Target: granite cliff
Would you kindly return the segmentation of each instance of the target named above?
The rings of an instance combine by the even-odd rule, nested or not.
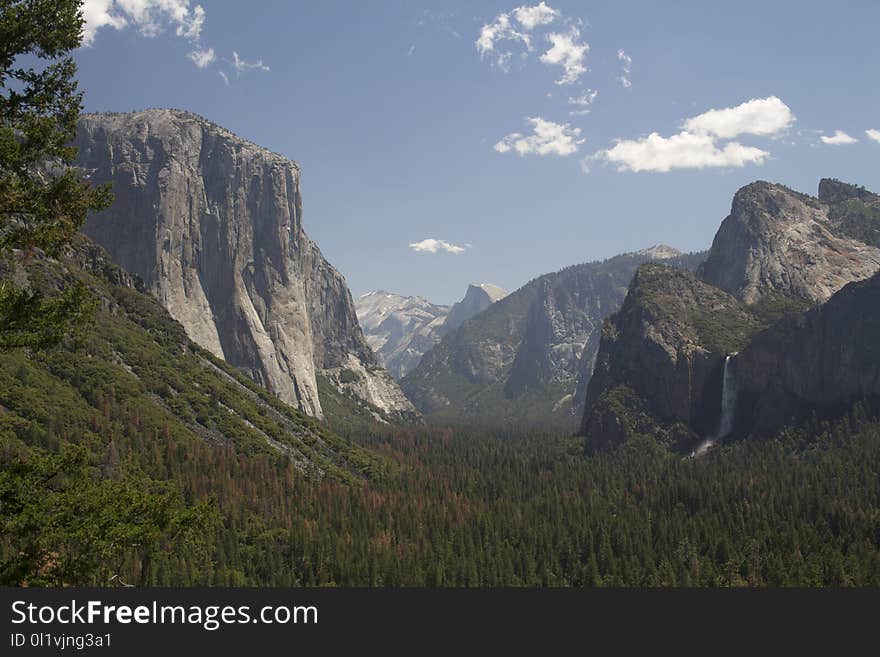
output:
[[[680,449],[692,449],[702,438],[718,438],[724,362],[728,356],[744,351],[731,359],[731,378],[749,401],[736,409],[735,431],[776,428],[808,407],[834,406],[871,393],[854,365],[849,324],[859,328],[863,319],[853,310],[835,324],[828,317],[843,306],[833,295],[846,285],[872,277],[880,268],[880,198],[862,188],[832,180],[822,180],[818,199],[761,181],[742,188],[734,197],[731,212],[719,228],[708,257],[693,276],[651,264],[638,270],[620,312],[610,317],[604,328],[581,427],[589,451],[622,442],[634,434],[649,433]],[[834,324],[838,333],[815,334]],[[829,387],[838,377],[840,394]],[[859,334],[870,344],[869,329]],[[819,382],[827,369],[828,384]],[[828,358],[840,367],[828,366]]]
[[[750,343],[733,361],[737,392],[734,431],[740,434],[769,435],[783,427],[814,415],[832,417],[847,410],[856,402],[862,402],[875,412],[880,408],[880,279],[879,273],[868,280],[851,283],[838,292],[826,303],[803,314],[787,318],[755,336]]]
[[[77,162],[95,183],[112,182],[116,199],[110,209],[89,219],[83,231],[108,251],[115,262],[142,278],[145,284],[194,342],[241,370],[285,401],[313,416],[323,416],[316,378],[321,376],[389,416],[413,413],[412,407],[378,361],[362,335],[345,279],[329,264],[303,230],[300,168],[293,161],[246,141],[196,115],[176,110],[150,110],[124,114],[94,114],[81,117],[75,146],[79,149]]]

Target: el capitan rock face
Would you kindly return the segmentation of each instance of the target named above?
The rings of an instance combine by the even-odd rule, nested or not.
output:
[[[108,251],[116,262],[139,276],[194,341],[245,372],[287,402],[312,415],[322,416],[315,375],[321,372],[337,383],[344,369],[355,373],[343,378],[371,403],[389,413],[412,413],[412,407],[376,359],[362,335],[345,280],[325,259],[303,230],[300,169],[293,161],[250,143],[194,114],[175,110],[151,110],[133,113],[84,115],[80,120],[76,145],[79,149],[77,161],[95,183],[112,182],[116,200],[109,210],[89,219],[83,231]]]

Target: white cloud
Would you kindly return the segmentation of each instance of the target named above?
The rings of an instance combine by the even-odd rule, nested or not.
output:
[[[585,42],[579,42],[580,32],[578,28],[573,27],[566,33],[552,33],[548,35],[548,39],[552,44],[550,48],[540,56],[540,60],[546,64],[559,65],[564,68],[564,75],[555,83],[560,85],[565,84],[571,84],[577,81],[583,73],[587,71],[584,61],[590,46]]]
[[[617,78],[624,88],[630,88],[632,84],[630,77],[632,65],[632,59],[624,50],[620,49],[617,54],[618,60],[622,62],[623,74]]]
[[[203,69],[215,61],[216,57],[213,48],[207,48],[202,50],[197,49],[190,52],[187,56],[198,68]]]
[[[112,5],[114,4],[113,0],[85,0],[82,9],[84,21],[83,34],[83,38],[82,42],[84,46],[89,46],[93,44],[97,30],[106,25],[118,30],[123,28],[127,25],[127,21],[123,16],[111,13]]]
[[[585,140],[580,137],[581,129],[573,127],[569,124],[559,124],[537,117],[529,117],[528,121],[532,126],[533,134],[526,136],[521,133],[512,133],[507,135],[494,145],[494,150],[500,153],[514,151],[522,156],[527,154],[568,156],[578,151],[580,146]]]
[[[869,129],[864,132],[868,138],[876,142],[880,143],[880,130],[874,129]]]
[[[534,50],[531,33],[535,28],[553,23],[561,18],[561,12],[549,6],[543,1],[536,5],[517,7],[511,11],[498,14],[492,22],[483,25],[475,45],[482,58],[493,57],[495,65],[507,72],[509,65],[514,53],[509,49],[500,49],[499,44],[505,41],[523,45],[527,52]],[[523,57],[528,56],[524,52]]]
[[[589,106],[594,102],[598,95],[598,91],[589,89],[586,92],[579,96],[575,97],[568,97],[568,103],[572,105],[583,106]]]
[[[451,243],[445,240],[441,240],[433,238],[428,238],[418,242],[410,243],[409,247],[417,252],[436,253],[443,251],[456,255],[463,253],[467,248],[471,248],[469,243],[464,246],[459,246]]]
[[[85,22],[83,30],[83,46],[92,46],[99,30],[104,27],[110,27],[119,30],[132,25],[144,36],[153,37],[158,35],[168,26],[174,27],[176,35],[191,41],[198,41],[205,19],[205,11],[201,5],[192,5],[190,0],[85,0],[82,9]]]
[[[825,145],[846,145],[856,143],[859,141],[841,130],[836,130],[833,136],[821,136],[820,139]]]
[[[224,71],[220,70],[218,72],[220,76],[223,80],[226,86],[229,86],[230,82],[228,76]]]
[[[598,91],[589,89],[587,91],[579,96],[568,98],[568,104],[578,107],[569,111],[570,116],[581,116],[589,114],[591,110],[589,108],[598,96]]]
[[[711,135],[682,132],[667,138],[655,132],[639,140],[619,140],[613,148],[598,152],[592,159],[601,159],[618,166],[618,170],[667,172],[676,168],[741,167],[747,164],[761,164],[770,155],[766,151],[753,147],[748,147],[736,142],[729,142],[721,149]]]
[[[536,27],[552,23],[560,17],[560,12],[547,5],[542,1],[538,5],[530,6],[520,6],[513,10],[513,15],[526,31],[532,31]]]
[[[683,127],[685,131],[700,134],[708,134],[727,139],[743,134],[764,136],[775,135],[790,127],[795,118],[789,107],[777,97],[773,96],[767,98],[750,100],[735,107],[722,109],[713,109],[685,121]]]
[[[617,165],[618,170],[667,172],[673,169],[687,168],[698,169],[713,167],[741,167],[751,164],[761,165],[771,154],[765,150],[742,144],[731,139],[740,135],[775,136],[789,127],[796,120],[790,109],[777,96],[764,99],[753,99],[736,107],[709,111],[684,121],[680,133],[665,137],[655,132],[643,138],[617,141],[613,147],[596,153],[581,163],[586,172],[591,162],[597,160]]]
[[[506,70],[508,63],[512,56],[512,52],[497,50],[495,45],[499,42],[506,41],[522,42],[527,49],[531,49],[531,40],[528,34],[521,32],[514,28],[509,14],[503,13],[497,16],[493,22],[482,26],[480,34],[475,43],[477,49],[481,57],[494,57],[496,65]]]
[[[253,69],[269,72],[270,68],[266,65],[265,65],[261,59],[252,63],[242,59],[235,50],[233,52],[233,58],[232,65],[238,74],[246,70]]]

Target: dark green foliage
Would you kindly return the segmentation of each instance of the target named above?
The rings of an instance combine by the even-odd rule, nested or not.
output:
[[[814,305],[803,299],[778,292],[773,292],[764,296],[754,304],[749,307],[750,311],[757,317],[763,326],[769,326],[788,316],[800,314],[809,310]]]
[[[113,574],[130,583],[211,583],[218,513],[225,507],[210,499],[224,478],[198,491],[182,475],[201,454],[204,476],[213,477],[215,461],[235,463],[225,477],[247,476],[261,483],[266,470],[281,472],[284,482],[296,477],[304,483],[330,477],[357,488],[369,477],[380,479],[393,471],[389,460],[361,448],[286,405],[229,366],[190,343],[183,330],[154,299],[126,286],[112,284],[81,269],[82,261],[92,260],[96,248],[81,236],[73,241],[74,258],[57,261],[35,257],[25,270],[42,292],[75,280],[98,303],[97,322],[87,331],[48,350],[13,349],[0,355],[0,584],[110,584]],[[111,280],[124,279],[125,273],[105,262],[101,273]]]
[[[18,275],[21,263],[36,249],[57,256],[85,221],[88,211],[104,209],[110,201],[109,188],[92,189],[70,165],[76,152],[68,146],[75,136],[77,118],[81,109],[81,93],[77,93],[76,68],[71,53],[80,45],[82,26],[79,1],[73,0],[14,0],[0,5],[0,349],[25,345],[40,347],[59,341],[66,333],[91,318],[91,302],[83,289],[74,283],[48,296],[30,288]]]
[[[356,372],[352,370],[346,368],[342,369],[339,375],[339,381],[344,384],[349,383],[356,383],[361,380],[360,375]]]
[[[880,204],[877,199],[872,204],[856,199],[849,199],[832,205],[829,214],[829,219],[839,232],[871,246],[880,247]]]
[[[101,476],[88,450],[82,446],[63,443],[59,454],[27,447],[10,435],[0,435],[0,511],[0,583],[59,586],[73,584],[109,585],[131,574],[133,583],[144,585],[152,582],[151,564],[164,552],[184,552],[198,569],[209,572],[213,550],[210,538],[219,520],[212,505],[206,501],[188,508],[176,485],[151,481],[131,472],[122,480],[118,465],[118,453],[111,454],[112,478]]]
[[[585,453],[590,454],[609,448],[615,447],[635,439],[648,438],[677,452],[689,451],[700,440],[687,426],[680,422],[671,424],[660,421],[650,412],[644,400],[627,385],[618,385],[608,390],[597,400],[591,413],[591,423],[599,423],[605,426],[600,427],[592,425],[587,429],[588,433],[606,436],[607,440],[606,444],[595,444],[593,440],[587,440],[585,444]]]

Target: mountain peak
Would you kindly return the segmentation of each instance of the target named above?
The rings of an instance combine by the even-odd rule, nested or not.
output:
[[[655,245],[639,250],[637,254],[653,259],[660,260],[676,257],[682,255],[682,252],[668,245],[662,244],[655,244]]]
[[[824,178],[820,180],[818,190],[819,199],[824,202],[830,204],[855,199],[865,201],[879,201],[880,197],[862,186],[846,183],[834,178]]]
[[[488,283],[479,283],[481,284],[471,283],[468,287],[468,294],[471,288],[475,288],[483,292],[488,295],[492,302],[497,301],[507,296],[507,292],[498,286]]]
[[[453,305],[446,319],[444,330],[449,331],[456,329],[469,319],[483,311],[497,301],[507,296],[507,292],[498,286],[486,283],[479,284],[471,283],[468,287],[464,298],[459,302]]]
[[[759,181],[741,188],[734,197],[730,214],[722,223],[714,239],[709,256],[699,271],[702,280],[718,287],[751,304],[768,295],[781,294],[806,300],[822,302],[847,283],[871,276],[880,266],[880,250],[872,242],[872,225],[865,225],[859,210],[842,208],[780,185]],[[833,181],[823,181],[820,186],[826,198],[870,194],[852,186]]]

